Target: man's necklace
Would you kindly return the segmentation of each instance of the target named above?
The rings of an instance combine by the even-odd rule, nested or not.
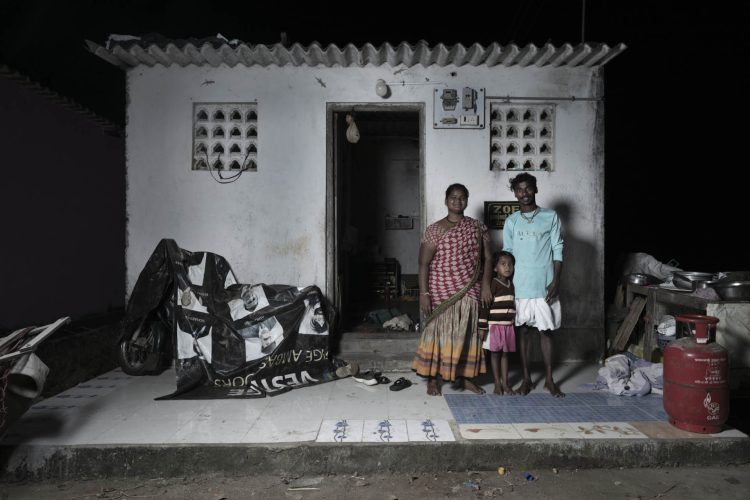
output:
[[[525,220],[526,220],[528,224],[531,224],[536,215],[539,213],[539,207],[538,206],[530,217],[525,216],[523,212],[520,212],[521,217]]]

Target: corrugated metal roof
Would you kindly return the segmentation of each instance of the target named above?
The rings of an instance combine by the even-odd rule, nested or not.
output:
[[[427,42],[421,41],[413,45],[403,42],[395,46],[386,43],[377,48],[369,43],[359,48],[349,44],[341,48],[332,44],[325,47],[316,42],[304,46],[296,43],[288,47],[279,43],[272,45],[254,45],[218,38],[183,40],[123,37],[120,41],[111,42],[112,38],[105,46],[86,40],[88,50],[116,66],[126,69],[141,65],[152,66],[159,64],[166,66],[174,64],[181,66],[191,65],[216,67],[223,64],[233,67],[237,65],[254,66],[324,66],[361,67],[369,64],[412,67],[416,65],[429,66],[491,66],[584,67],[601,66],[623,51],[627,46],[621,42],[613,47],[599,43],[584,43],[574,46],[567,44],[557,46],[546,44],[540,47],[530,44],[520,47],[514,44],[502,45],[494,43],[486,47],[476,44],[466,47],[460,44],[449,46],[440,43],[430,48]]]

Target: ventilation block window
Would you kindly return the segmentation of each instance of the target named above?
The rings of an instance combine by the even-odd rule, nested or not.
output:
[[[523,105],[498,102],[490,102],[490,169],[504,171],[513,170],[554,171],[554,105],[546,104],[532,105]]]
[[[258,118],[256,102],[234,103],[193,103],[193,159],[191,167],[192,171],[209,170],[257,171],[258,159]]]

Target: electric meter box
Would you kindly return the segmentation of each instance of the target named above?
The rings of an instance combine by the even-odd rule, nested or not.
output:
[[[434,128],[465,129],[485,129],[485,88],[468,87],[439,87],[434,89],[433,120]]]

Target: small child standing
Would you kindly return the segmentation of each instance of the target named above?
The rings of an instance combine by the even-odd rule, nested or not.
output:
[[[493,304],[488,308],[481,308],[478,326],[484,340],[482,347],[490,351],[492,371],[495,385],[494,393],[500,395],[507,394],[511,395],[515,393],[508,384],[508,352],[516,352],[516,338],[514,326],[515,313],[514,286],[512,280],[514,271],[515,259],[513,255],[505,250],[493,253],[493,266],[495,275],[491,284],[491,291],[493,298]]]

